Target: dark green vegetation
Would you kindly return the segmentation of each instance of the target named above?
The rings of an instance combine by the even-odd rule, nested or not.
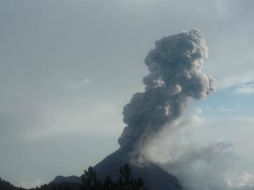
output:
[[[119,172],[119,176],[117,180],[112,180],[110,176],[108,176],[103,179],[99,178],[95,170],[91,167],[88,168],[81,177],[82,179],[82,184],[66,182],[64,183],[52,183],[33,188],[29,190],[146,190],[146,188],[144,188],[144,183],[142,179],[140,178],[136,179],[132,177],[132,175],[130,167],[127,164],[122,167],[120,167]],[[24,188],[20,188],[16,187],[5,181],[0,178],[0,190],[25,190]]]
[[[25,190],[23,188],[19,188],[14,186],[8,182],[0,178],[0,190]]]
[[[140,178],[136,179],[131,176],[131,170],[130,168],[127,164],[122,167],[121,166],[119,171],[120,173],[119,178],[115,181],[112,180],[110,176],[105,177],[104,180],[100,180],[97,175],[95,170],[91,167],[88,168],[88,169],[82,177],[82,183],[83,181],[82,189],[85,190],[146,190],[146,188],[144,188],[144,183],[142,179]]]

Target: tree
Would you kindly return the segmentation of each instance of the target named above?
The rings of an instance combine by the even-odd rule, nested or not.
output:
[[[119,189],[124,190],[145,190],[144,185],[144,183],[142,179],[140,178],[136,179],[132,177],[131,172],[131,168],[127,165],[129,164],[125,164],[122,168],[121,166],[119,170],[120,175],[118,181],[117,180],[117,185],[119,185]]]
[[[84,172],[84,175],[82,175],[82,183],[83,181],[82,189],[85,190],[101,190],[102,188],[102,183],[100,179],[99,179],[95,170],[90,166],[87,171]]]
[[[83,181],[82,187],[81,185],[82,190],[146,190],[146,188],[144,188],[144,183],[142,179],[140,178],[136,179],[132,177],[131,170],[132,169],[126,164],[122,167],[120,167],[119,172],[119,176],[118,180],[114,181],[112,180],[110,176],[107,176],[107,177],[103,179],[99,179],[95,170],[91,167],[90,166],[86,172],[86,169],[83,176],[82,174],[82,183]]]

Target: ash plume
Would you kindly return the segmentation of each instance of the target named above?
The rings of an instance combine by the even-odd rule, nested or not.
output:
[[[135,176],[143,178],[146,185],[152,190],[195,190],[199,189],[210,190],[254,190],[254,175],[237,167],[234,163],[237,157],[231,149],[231,144],[220,142],[213,142],[206,145],[193,143],[191,140],[191,134],[200,129],[206,123],[198,113],[189,117],[185,112],[190,99],[201,99],[206,97],[215,90],[212,78],[202,71],[204,61],[207,56],[208,49],[202,36],[198,30],[192,30],[189,32],[184,32],[163,38],[155,43],[155,48],[150,51],[146,57],[145,62],[150,72],[143,80],[145,87],[145,92],[135,93],[130,102],[123,109],[124,121],[127,125],[118,141],[121,147],[116,151],[97,164],[96,168],[99,173],[117,177],[115,173],[123,163],[128,163],[134,172]]]
[[[208,49],[205,43],[205,40],[199,31],[195,30],[191,30],[190,32],[184,32],[166,37],[161,39],[155,43],[155,48],[150,51],[145,59],[145,63],[148,67],[150,73],[142,79],[145,86],[145,92],[135,93],[130,102],[123,109],[124,121],[127,125],[118,141],[122,149],[123,148],[128,148],[132,150],[144,145],[148,139],[152,137],[157,133],[165,126],[170,126],[170,123],[174,121],[182,115],[190,98],[201,99],[207,97],[210,93],[214,91],[213,79],[208,75],[203,73],[202,69],[204,60],[208,55]]]

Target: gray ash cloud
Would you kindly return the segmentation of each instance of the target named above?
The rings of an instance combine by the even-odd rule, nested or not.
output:
[[[206,97],[214,90],[213,79],[202,71],[204,60],[208,55],[208,50],[204,38],[198,30],[192,30],[189,32],[184,32],[159,39],[155,44],[155,48],[150,51],[145,59],[145,63],[148,67],[150,73],[142,79],[145,86],[145,92],[135,93],[130,102],[123,109],[124,121],[127,125],[118,141],[121,147],[127,147],[134,148],[138,145],[141,146],[151,137],[162,129],[165,124],[168,124],[181,116],[186,107],[189,98],[201,99]]]

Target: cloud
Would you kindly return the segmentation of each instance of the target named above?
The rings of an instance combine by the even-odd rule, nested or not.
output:
[[[235,94],[249,95],[254,94],[254,83],[244,83],[246,84],[242,84],[232,92]]]
[[[233,173],[227,180],[228,185],[232,188],[241,190],[242,189],[250,189],[254,187],[254,175],[253,175],[246,171],[244,171],[237,173]]]
[[[115,136],[119,134],[121,129],[115,126],[121,125],[121,114],[119,108],[112,104],[103,102],[98,102],[91,105],[83,106],[85,105],[80,106],[56,108],[47,109],[35,123],[34,121],[35,126],[31,126],[22,132],[25,139],[34,141],[43,140],[54,137],[64,136],[85,137],[110,137]]]
[[[224,106],[220,105],[217,107],[220,112],[232,112],[233,110]]]
[[[254,123],[254,117],[236,117],[235,120],[240,122],[253,123]]]
[[[90,79],[86,78],[83,79],[79,81],[78,81],[68,84],[68,88],[73,89],[78,89],[83,88],[89,85],[89,83],[90,85],[92,81]]]
[[[222,89],[234,86],[234,85],[238,85],[240,83],[248,83],[254,80],[253,73],[249,72],[244,72],[244,75],[241,71],[241,74],[238,73],[234,75],[230,74],[232,75],[225,75],[221,78],[218,80],[216,80],[216,83],[217,89]]]

